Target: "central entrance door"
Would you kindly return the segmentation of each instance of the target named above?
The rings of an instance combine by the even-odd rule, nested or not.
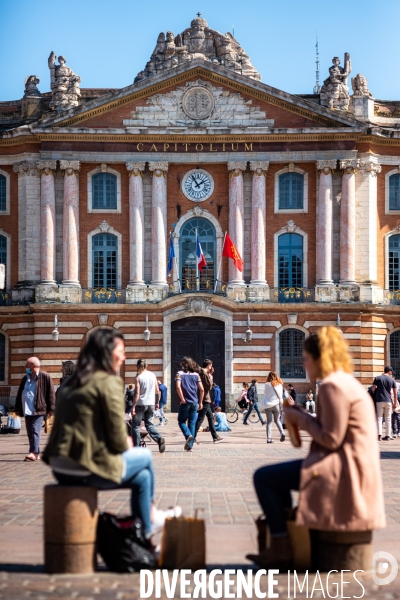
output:
[[[208,358],[213,361],[214,371],[214,381],[221,387],[221,396],[222,400],[221,405],[223,411],[225,407],[225,329],[224,322],[214,319],[202,317],[189,317],[189,318],[178,320],[171,323],[171,412],[177,412],[179,407],[179,399],[176,392],[175,383],[175,374],[180,368],[180,362],[183,356],[188,356],[192,358],[201,366],[204,359]]]

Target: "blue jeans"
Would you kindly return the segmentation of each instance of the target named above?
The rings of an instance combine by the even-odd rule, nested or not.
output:
[[[260,468],[255,472],[253,477],[255,490],[260,504],[266,517],[272,537],[281,535],[287,533],[285,508],[292,508],[292,500],[290,490],[299,490],[300,475],[302,460],[296,460],[268,466]]]
[[[247,413],[245,416],[243,423],[247,423],[247,420],[251,413],[253,409],[256,410],[257,413],[261,423],[263,423],[263,419],[259,409],[258,406],[258,402],[253,402],[255,403],[250,403],[249,406]]]
[[[61,485],[85,485],[94,487],[101,490],[125,488],[131,489],[131,508],[132,516],[141,519],[144,528],[144,532],[148,537],[151,532],[151,525],[150,510],[154,497],[154,493],[155,481],[151,451],[143,448],[131,448],[123,453],[122,457],[124,464],[124,474],[120,484],[93,474],[87,477],[71,476],[55,472],[54,475]]]
[[[132,416],[132,422],[131,433],[133,440],[134,446],[136,447],[140,446],[140,425],[142,420],[144,420],[146,430],[154,441],[159,444],[162,437],[150,419],[153,419],[154,413],[154,405],[146,406],[135,406],[135,415]]]
[[[178,423],[181,430],[186,440],[191,435],[193,438],[190,447],[192,447],[194,442],[196,423],[196,418],[198,407],[198,403],[190,403],[186,402],[185,404],[180,404],[178,412]]]
[[[43,420],[44,416],[33,415],[35,416],[25,416],[25,422],[29,443],[29,452],[39,454],[40,450],[40,442],[41,432]]]

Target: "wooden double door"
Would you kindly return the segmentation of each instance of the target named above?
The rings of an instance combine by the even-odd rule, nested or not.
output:
[[[214,381],[218,384],[221,389],[221,406],[224,411],[225,405],[225,327],[224,322],[210,318],[200,317],[191,317],[179,320],[171,322],[171,408],[172,412],[177,412],[179,407],[179,400],[176,392],[175,383],[175,373],[180,370],[180,362],[182,357],[187,356],[191,357],[201,366],[204,359],[208,358],[213,361],[214,373]]]

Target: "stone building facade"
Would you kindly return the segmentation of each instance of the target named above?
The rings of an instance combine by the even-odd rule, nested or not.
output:
[[[170,386],[181,355],[191,354],[199,361],[210,355],[216,364],[216,376],[229,403],[237,394],[242,382],[256,378],[261,384],[272,368],[302,393],[311,387],[301,364],[301,341],[323,324],[339,325],[352,348],[356,375],[367,385],[387,362],[400,370],[400,102],[375,100],[363,75],[352,77],[353,95],[349,91],[350,56],[346,54],[343,69],[336,57],[319,95],[293,95],[265,85],[246,53],[232,35],[213,31],[199,15],[182,34],[160,34],[150,60],[131,85],[120,90],[80,88],[80,78],[67,65],[64,57],[49,56],[50,92],[41,93],[37,76],[26,78],[24,98],[14,102],[0,102],[0,262],[6,263],[6,288],[0,292],[0,396],[14,395],[28,355],[39,355],[44,368],[58,380],[62,361],[75,359],[90,330],[101,325],[118,328],[126,337],[128,358],[121,375],[131,383],[137,358],[145,356],[156,375]],[[225,232],[229,234],[244,261],[243,273],[221,255]],[[196,230],[206,257],[207,267],[197,276],[195,254]],[[176,254],[168,274],[170,242]],[[57,314],[59,341],[52,339]],[[146,327],[150,332],[149,342],[143,340]]]

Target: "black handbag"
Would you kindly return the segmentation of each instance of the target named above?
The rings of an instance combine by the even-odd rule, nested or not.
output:
[[[157,567],[158,561],[153,547],[145,538],[143,532],[142,524],[140,520],[132,517],[118,518],[114,515],[107,513],[100,513],[97,528],[97,551],[101,556],[109,570],[116,572],[134,572],[142,568],[153,569]]]

